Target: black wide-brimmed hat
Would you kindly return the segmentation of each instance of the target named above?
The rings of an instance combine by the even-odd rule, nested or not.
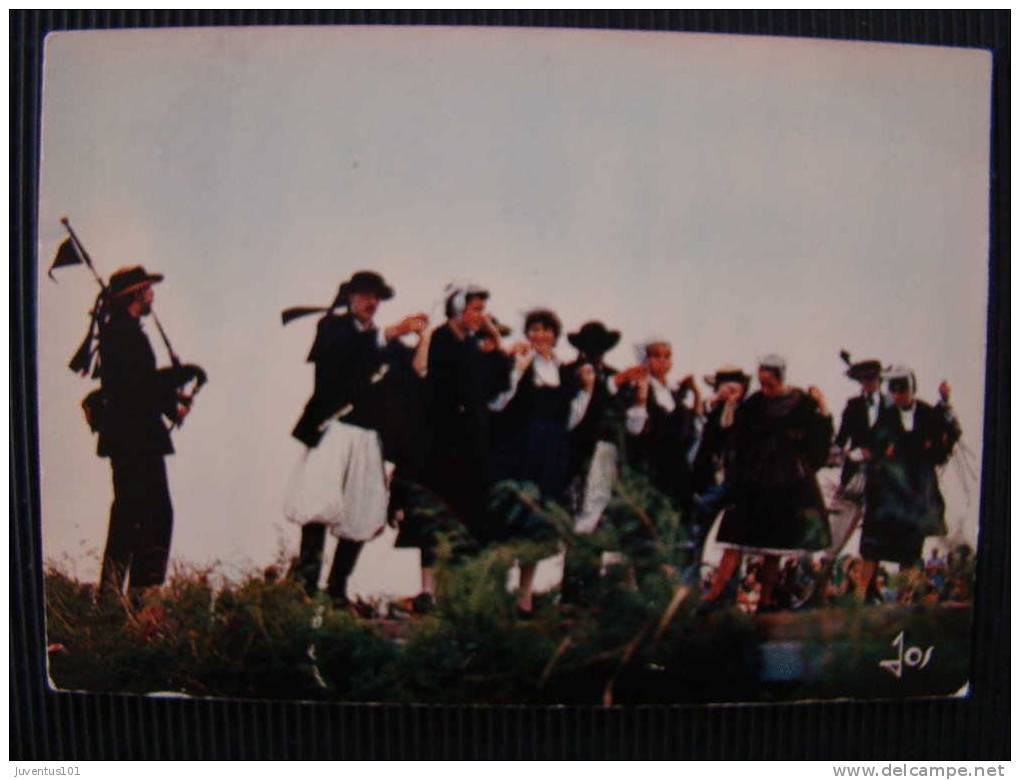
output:
[[[881,377],[882,367],[880,361],[872,359],[863,361],[855,362],[845,372],[848,377],[856,381],[866,381],[870,379],[877,379]]]
[[[845,350],[841,350],[840,357],[848,367],[845,373],[846,376],[856,381],[860,382],[879,378],[882,373],[882,365],[880,361],[876,359],[869,359],[855,362],[851,361],[850,353]]]
[[[163,280],[163,275],[149,273],[140,265],[121,267],[111,275],[108,287],[109,294],[114,297],[128,294]]]
[[[703,378],[705,383],[710,387],[717,389],[723,384],[730,382],[734,382],[742,384],[746,386],[750,383],[751,377],[740,368],[732,364],[725,364],[716,370],[715,375],[705,375]]]
[[[569,343],[576,348],[587,355],[598,354],[604,354],[616,346],[621,336],[620,332],[608,330],[601,321],[588,321],[577,332],[569,333],[567,337]]]
[[[381,275],[372,271],[362,270],[353,274],[350,279],[340,285],[336,298],[336,305],[346,303],[348,294],[355,293],[376,293],[380,300],[387,300],[393,297],[394,291],[385,281]]]

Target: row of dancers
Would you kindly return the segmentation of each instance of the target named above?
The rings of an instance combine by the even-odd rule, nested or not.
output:
[[[466,552],[509,540],[533,543],[519,560],[518,613],[525,618],[534,610],[533,587],[537,561],[561,547],[557,531],[542,512],[505,511],[499,486],[525,486],[540,504],[555,503],[569,511],[576,534],[591,534],[607,522],[607,509],[624,467],[640,472],[678,513],[697,560],[706,530],[721,512],[717,540],[726,550],[703,600],[719,601],[746,553],[761,555],[759,608],[774,607],[781,557],[825,550],[833,543],[828,510],[816,474],[824,465],[842,462],[840,494],[862,506],[861,571],[855,585],[862,600],[881,561],[897,562],[905,572],[916,569],[925,537],[947,533],[936,468],[948,459],[961,434],[943,381],[935,406],[918,399],[916,377],[908,367],[886,367],[875,359],[854,362],[843,352],[847,376],[860,384],[861,392],[849,400],[837,424],[820,389],[790,386],[785,359],[775,353],[759,360],[754,377],[731,364],[704,378],[713,395],[704,400],[692,375],[671,386],[672,348],[667,338],[650,338],[640,345],[637,363],[620,371],[605,362],[622,334],[593,319],[565,337],[578,353],[571,362],[560,362],[554,351],[564,332],[560,318],[551,309],[534,309],[525,316],[523,341],[508,341],[509,330],[488,313],[489,291],[474,284],[451,285],[445,292],[445,321],[434,327],[425,313],[412,313],[387,326],[376,322],[380,306],[395,293],[379,273],[359,270],[341,285],[332,305],[323,311],[308,359],[315,366],[315,388],[292,433],[305,447],[288,489],[286,517],[302,526],[300,548],[292,573],[311,593],[318,589],[328,533],[339,538],[327,580],[327,592],[337,603],[348,604],[347,584],[364,544],[379,535],[388,522],[397,526],[396,546],[420,549],[421,588],[413,609],[426,612],[434,604],[439,540],[459,535]],[[598,578],[597,567],[568,550],[560,593],[562,602],[585,602]],[[657,544],[651,528],[625,550],[637,566],[643,551]]]

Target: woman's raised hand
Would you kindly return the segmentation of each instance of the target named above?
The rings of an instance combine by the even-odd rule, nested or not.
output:
[[[528,368],[534,356],[534,353],[530,344],[522,341],[512,345],[507,353],[514,358],[514,367],[518,372],[522,372]]]

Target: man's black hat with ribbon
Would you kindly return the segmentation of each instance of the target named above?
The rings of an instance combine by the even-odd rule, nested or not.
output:
[[[342,283],[332,304],[328,307],[292,307],[283,311],[281,315],[283,324],[287,324],[292,320],[312,314],[325,314],[336,308],[348,305],[348,296],[353,293],[374,293],[382,300],[387,300],[393,297],[394,291],[392,287],[387,284],[382,276],[374,271],[363,270],[354,273],[351,278]]]
[[[161,282],[164,278],[162,274],[148,273],[140,264],[119,269],[111,275],[108,286],[108,292],[111,297],[117,297],[134,292],[155,283]]]
[[[588,321],[577,332],[569,333],[567,337],[569,343],[587,356],[598,356],[603,355],[614,347],[619,342],[621,335],[619,331],[609,330],[601,321]]]
[[[849,352],[841,349],[840,356],[843,361],[848,367],[845,374],[848,378],[858,382],[862,382],[880,378],[882,371],[882,366],[881,362],[875,359],[871,359],[853,362]]]

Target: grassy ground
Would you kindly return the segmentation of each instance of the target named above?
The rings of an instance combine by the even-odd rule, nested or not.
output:
[[[46,576],[50,677],[60,689],[143,693],[172,691],[196,696],[352,701],[411,701],[461,703],[578,703],[601,704],[766,701],[845,697],[897,697],[953,694],[966,683],[970,661],[970,607],[847,607],[750,617],[729,609],[699,616],[695,597],[664,574],[648,575],[635,591],[624,569],[610,572],[593,607],[569,612],[541,599],[532,620],[518,620],[504,582],[515,551],[496,548],[444,571],[437,611],[401,623],[359,620],[320,597],[309,599],[297,584],[252,576],[240,583],[214,587],[209,572],[177,573],[165,587],[148,592],[140,602],[94,601],[92,589],[51,567]],[[879,662],[898,658],[894,640],[902,630],[905,658],[898,677]],[[923,666],[918,656],[932,648]]]
[[[589,535],[575,535],[571,515],[555,503],[542,502],[533,486],[501,483],[494,493],[493,507],[508,528],[524,529],[531,539],[466,551],[453,535],[440,537],[437,606],[431,614],[401,622],[361,620],[322,597],[309,598],[297,583],[255,573],[240,582],[215,585],[211,571],[176,572],[167,584],[133,600],[96,600],[92,589],[50,566],[45,581],[51,680],[60,689],[129,692],[173,692],[199,696],[347,701],[473,703],[574,703],[597,704],[772,701],[856,696],[888,698],[953,694],[967,682],[970,654],[970,608],[929,607],[846,607],[753,617],[728,609],[701,614],[697,593],[681,583],[696,580],[697,567],[677,512],[643,475],[623,469],[599,530]],[[521,621],[506,587],[508,570],[519,560],[538,560],[564,544],[580,559],[598,560],[602,550],[619,550],[635,564],[613,566],[587,591],[588,607],[568,610],[555,604],[555,593],[538,597],[533,617]],[[892,641],[903,631],[902,652],[929,652],[925,663],[901,664],[898,677],[880,663],[896,657]],[[425,496],[415,510],[440,516],[444,508]]]

